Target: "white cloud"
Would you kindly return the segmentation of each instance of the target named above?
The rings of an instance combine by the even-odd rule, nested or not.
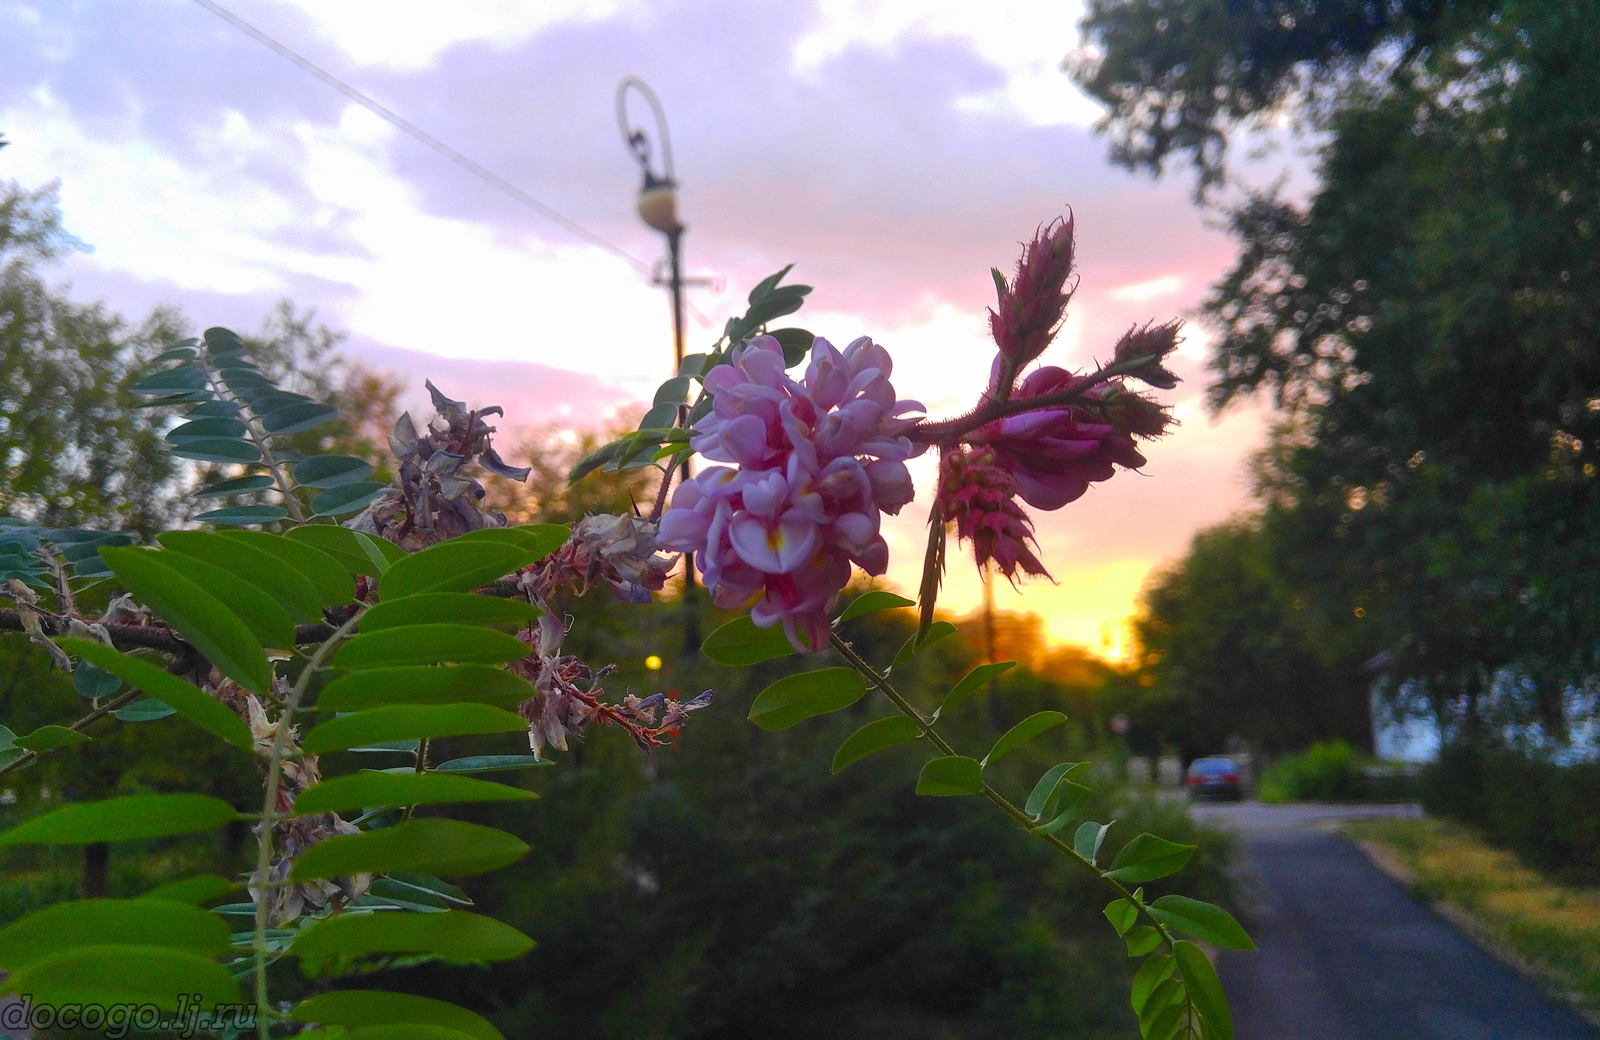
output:
[[[453,0],[445,4],[434,0],[275,0],[275,5],[292,7],[312,19],[321,35],[360,64],[411,72],[429,67],[450,47],[468,41],[486,41],[502,48],[513,47],[560,23],[604,21],[640,4],[619,0]],[[248,19],[251,11],[242,5],[234,12]]]
[[[997,90],[968,96],[957,101],[957,110],[985,114],[1007,111],[1037,125],[1088,125],[1101,115],[1098,105],[1081,93],[1061,69],[1061,61],[1077,45],[1081,3],[1074,0],[1047,5],[1034,0],[989,0],[983,3],[953,0],[819,0],[813,28],[796,41],[791,55],[794,72],[809,78],[821,74],[825,65],[855,46],[890,52],[906,40],[965,40],[981,58],[1003,72],[1007,83]]]

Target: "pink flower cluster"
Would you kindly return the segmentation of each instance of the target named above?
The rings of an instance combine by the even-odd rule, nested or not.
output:
[[[889,550],[879,531],[882,512],[895,513],[913,498],[913,483],[904,461],[922,450],[901,434],[918,420],[906,414],[924,410],[918,402],[897,400],[889,378],[893,365],[886,350],[863,337],[841,351],[817,337],[803,380],[788,376],[780,344],[768,335],[735,349],[731,363],[707,372],[704,386],[715,396],[712,410],[695,425],[691,446],[708,460],[732,465],[713,466],[678,487],[659,527],[658,545],[693,555],[716,604],[729,609],[752,602],[751,618],[762,628],[781,623],[797,650],[818,650],[828,641],[830,613],[855,564],[873,576],[885,572]]]

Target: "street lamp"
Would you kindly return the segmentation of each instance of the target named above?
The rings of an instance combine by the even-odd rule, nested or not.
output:
[[[616,111],[619,129],[626,144],[640,165],[643,180],[636,202],[637,212],[646,225],[666,236],[669,254],[669,276],[664,280],[658,268],[652,280],[654,285],[667,285],[671,293],[675,364],[672,375],[679,374],[685,354],[685,338],[681,239],[685,228],[677,216],[677,186],[665,113],[653,90],[640,78],[628,76],[620,80],[616,96]],[[659,175],[652,167],[651,139],[643,128],[633,126],[628,118],[627,100],[630,89],[642,96],[652,110],[661,147],[661,169]],[[693,562],[685,557],[683,601],[685,609],[685,651],[691,653],[699,649],[699,631]],[[687,457],[682,464],[681,477],[686,480],[691,472]]]
[[[646,225],[666,236],[669,250],[669,276],[664,280],[658,271],[653,280],[654,284],[668,286],[671,292],[675,358],[677,365],[681,366],[685,351],[681,254],[681,239],[685,227],[677,217],[677,188],[665,115],[659,100],[649,86],[637,77],[629,76],[622,79],[617,89],[616,108],[619,130],[641,168],[643,180],[636,202],[637,211]],[[651,139],[644,129],[631,125],[627,110],[627,95],[631,89],[642,96],[652,110],[661,146],[661,171],[659,175],[651,166],[652,152]]]

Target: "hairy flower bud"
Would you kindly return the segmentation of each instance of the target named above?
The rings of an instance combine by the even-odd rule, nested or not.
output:
[[[1073,291],[1065,287],[1072,270],[1074,253],[1073,220],[1069,217],[1041,228],[1025,247],[1012,283],[1007,287],[997,271],[995,275],[998,293],[997,309],[990,311],[990,329],[1000,353],[1016,371],[1042,354],[1054,338]]]

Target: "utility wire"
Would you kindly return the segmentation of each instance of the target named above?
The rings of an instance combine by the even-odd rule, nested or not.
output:
[[[653,274],[651,266],[554,209],[338,78],[211,0],[194,0],[200,5],[326,84],[447,159],[589,243],[603,249],[626,262],[647,277]]]

